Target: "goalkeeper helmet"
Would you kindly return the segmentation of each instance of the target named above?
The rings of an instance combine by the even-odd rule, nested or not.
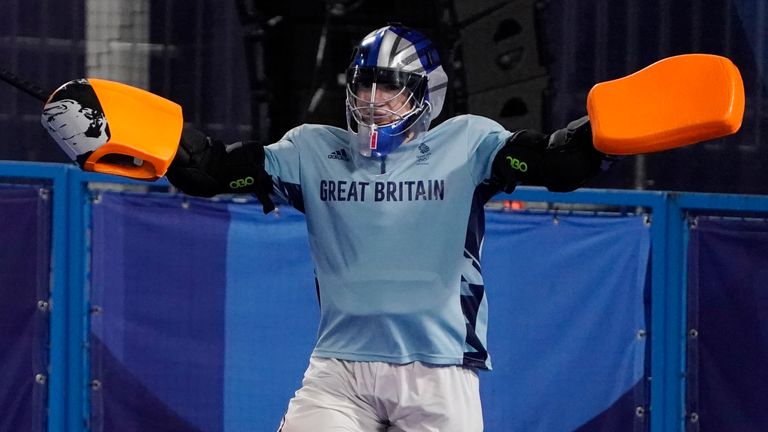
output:
[[[366,36],[354,51],[352,61],[346,73],[346,100],[347,122],[353,146],[364,156],[383,157],[428,129],[430,122],[440,114],[445,97],[448,78],[441,65],[437,51],[432,42],[419,32],[399,25],[390,25],[374,31]]]

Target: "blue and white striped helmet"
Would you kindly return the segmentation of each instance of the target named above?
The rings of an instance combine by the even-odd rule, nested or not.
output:
[[[431,41],[419,32],[399,25],[390,25],[370,32],[355,49],[351,63],[347,71],[347,94],[346,103],[348,128],[351,133],[353,147],[357,148],[363,156],[383,157],[428,129],[430,122],[438,116],[445,100],[447,77],[441,65],[437,51]]]

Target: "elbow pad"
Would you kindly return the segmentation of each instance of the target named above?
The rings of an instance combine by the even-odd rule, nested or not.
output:
[[[566,128],[557,131],[550,135],[545,135],[534,131],[524,130],[515,133],[499,151],[492,164],[492,178],[502,185],[504,191],[508,193],[513,191],[517,184],[546,186],[550,191],[563,192],[575,190],[598,173],[605,159],[605,155],[596,150],[592,143],[591,129],[587,116],[570,123]]]
[[[266,214],[272,211],[275,207],[269,195],[272,190],[272,179],[264,168],[264,149],[259,143],[251,141],[241,142],[228,145],[213,140],[198,130],[191,128],[185,128],[182,133],[179,147],[166,175],[170,183],[185,193],[194,196],[210,197],[218,194],[231,193],[247,193],[254,194],[262,204]]]

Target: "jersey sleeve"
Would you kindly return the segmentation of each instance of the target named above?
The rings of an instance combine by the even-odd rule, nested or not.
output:
[[[273,194],[279,198],[286,201],[299,211],[304,212],[304,208],[301,184],[301,175],[300,152],[297,143],[301,130],[301,126],[288,131],[279,141],[264,147],[265,153],[265,170],[272,177],[273,187]]]
[[[507,141],[513,134],[498,123],[490,119],[483,117],[470,115],[465,117],[467,122],[466,128],[467,132],[468,157],[469,167],[473,180],[476,185],[481,183],[485,180],[490,178],[492,162],[499,150],[505,145]]]
[[[299,184],[300,182],[300,153],[296,141],[300,132],[300,126],[291,130],[287,133],[278,141],[265,147],[265,169],[268,174],[285,182]]]

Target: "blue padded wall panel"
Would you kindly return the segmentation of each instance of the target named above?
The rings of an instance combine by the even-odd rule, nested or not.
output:
[[[484,375],[482,388],[487,431],[570,431],[578,429],[596,431],[635,430],[634,406],[643,405],[637,386],[643,386],[645,339],[637,334],[646,328],[643,294],[646,282],[650,242],[649,228],[641,216],[617,217],[489,213],[487,219],[487,233],[483,254],[484,272],[490,308],[489,347],[495,371]]]
[[[19,187],[7,188],[0,186],[0,269],[0,431],[45,431],[47,387],[44,380],[36,381],[36,375],[46,378],[48,367],[49,321],[47,312],[38,308],[38,301],[49,301],[50,258],[50,203],[48,192],[37,187]]]
[[[766,389],[768,385],[768,261],[768,223],[764,220],[732,220],[700,217],[691,229],[688,256],[688,321],[689,339],[688,347],[687,412],[697,414],[697,422],[687,421],[687,430],[708,432],[731,431],[747,432],[768,430],[768,393]]]

